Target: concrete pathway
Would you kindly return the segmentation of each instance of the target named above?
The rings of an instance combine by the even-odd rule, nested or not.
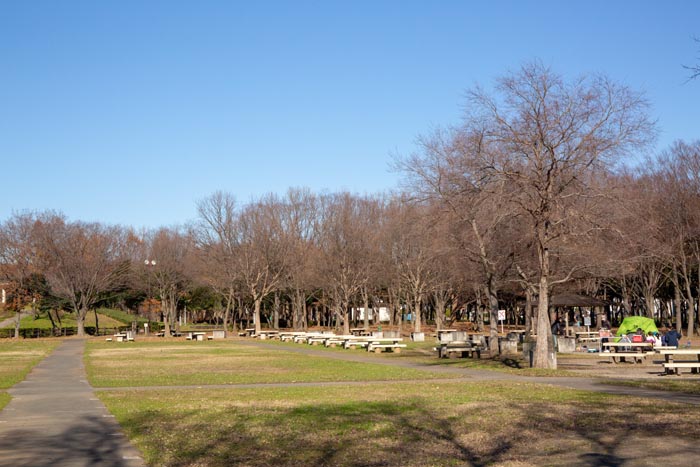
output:
[[[83,362],[84,340],[68,338],[53,353],[37,365],[23,382],[19,383],[8,391],[13,399],[0,413],[0,467],[72,467],[93,466],[116,467],[138,467],[145,466],[140,453],[129,442],[114,418],[95,396],[92,387],[87,383]]]

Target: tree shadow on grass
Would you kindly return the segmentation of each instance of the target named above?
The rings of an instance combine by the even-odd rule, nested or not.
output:
[[[625,409],[623,398],[611,398],[597,406],[589,401],[578,407],[570,402],[543,402],[535,396],[532,401],[455,403],[453,408],[437,409],[421,398],[380,402],[358,401],[282,407],[229,408],[206,414],[201,411],[134,413],[123,425],[148,446],[145,452],[153,464],[179,467],[191,464],[217,466],[300,466],[377,467],[460,465],[478,467],[502,463],[523,461],[533,465],[623,466],[643,464],[648,454],[639,442],[655,435],[659,442],[675,441],[676,454],[692,459],[700,453],[695,441],[700,433],[690,420],[679,424],[677,418],[649,426],[655,418],[652,405],[637,404]],[[664,452],[653,452],[657,463],[661,463]]]
[[[197,420],[194,412],[169,417],[158,414],[142,415],[136,414],[123,423],[128,431],[152,434],[146,442],[152,446],[144,450],[151,463],[173,466],[198,465],[226,466],[231,465],[262,466],[300,466],[384,467],[414,465],[436,465],[487,466],[507,455],[517,435],[512,439],[494,438],[488,447],[481,446],[477,449],[461,441],[463,428],[461,422],[450,414],[439,416],[421,406],[420,401],[399,402],[308,405],[288,410],[272,410],[248,414],[235,411],[217,415],[230,421],[213,428]],[[163,441],[166,435],[172,440],[168,446],[164,445],[159,460],[153,457],[154,445]],[[187,433],[196,433],[196,441]]]
[[[56,433],[48,432],[43,426],[33,427],[26,425],[22,428],[5,430],[0,433],[0,465],[8,466],[54,467],[59,466],[89,465],[109,467],[126,467],[136,465],[143,465],[137,452],[127,445],[125,437],[118,430],[118,426],[102,417],[84,416],[77,421],[67,424],[62,431]],[[133,453],[133,456],[127,456],[128,453]]]

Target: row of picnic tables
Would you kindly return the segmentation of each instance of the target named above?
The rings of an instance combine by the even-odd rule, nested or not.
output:
[[[285,342],[305,343],[311,345],[322,345],[326,347],[342,347],[346,349],[365,348],[370,352],[379,353],[383,351],[390,351],[398,353],[407,346],[402,343],[403,338],[399,337],[384,337],[383,334],[373,334],[366,330],[357,328],[350,330],[356,332],[346,335],[340,335],[330,332],[314,332],[292,331],[264,330],[257,332],[253,329],[246,329],[246,335],[263,339],[278,339]]]
[[[655,360],[654,362],[662,365],[666,374],[673,373],[680,375],[682,369],[690,369],[692,373],[696,373],[700,372],[700,348],[678,348],[675,346],[655,346],[649,342],[604,342],[602,345],[605,350],[601,355],[610,359],[613,363],[626,361],[627,358],[631,358],[634,363],[642,363],[647,356],[664,356],[663,360]]]

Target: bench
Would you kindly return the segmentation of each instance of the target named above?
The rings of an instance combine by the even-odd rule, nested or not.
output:
[[[481,353],[482,349],[478,347],[468,346],[461,345],[463,346],[448,346],[437,350],[441,353],[440,358],[450,358],[454,354],[459,354],[463,358],[474,358],[474,354],[477,358],[481,358]]]
[[[406,348],[406,344],[390,343],[385,344],[375,343],[368,343],[368,351],[371,352],[380,353],[385,350],[389,350],[395,353],[400,353],[401,348]]]
[[[354,350],[357,347],[366,347],[369,345],[369,341],[360,339],[351,339],[353,340],[348,340],[343,343],[345,349],[350,349]]]
[[[672,369],[676,374],[676,375],[680,375],[680,369],[687,368],[691,369],[691,373],[697,373],[700,369],[700,362],[696,361],[690,361],[686,362],[667,362],[662,364],[668,374]]]
[[[632,358],[635,363],[642,363],[645,357],[646,357],[646,353],[632,352],[603,352],[599,354],[601,357],[609,359],[613,364],[615,363],[621,362],[626,358]],[[616,358],[620,360],[616,362]]]

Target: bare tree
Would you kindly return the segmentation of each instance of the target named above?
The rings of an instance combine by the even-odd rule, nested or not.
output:
[[[162,228],[149,234],[146,240],[146,251],[144,256],[143,265],[148,282],[155,288],[160,299],[163,316],[165,336],[170,336],[176,322],[178,303],[189,283],[188,266],[193,249],[193,239],[191,235],[174,228]]]
[[[19,334],[21,314],[25,307],[34,300],[38,298],[31,289],[31,277],[37,270],[35,243],[33,239],[33,228],[38,216],[32,213],[18,213],[0,225],[0,280],[7,282],[6,289],[7,294],[5,307],[10,310],[14,310],[16,314],[16,319],[14,337],[18,338]]]
[[[235,306],[240,288],[240,276],[236,261],[236,250],[238,242],[238,214],[235,200],[232,195],[222,192],[217,192],[198,203],[198,211],[200,218],[200,227],[197,232],[200,277],[224,297],[225,305],[223,324],[226,331],[231,313]]]
[[[243,285],[252,300],[256,333],[261,332],[261,310],[263,301],[268,295],[282,286],[291,256],[288,252],[290,246],[285,237],[279,200],[274,195],[268,195],[256,203],[250,204],[242,210],[238,219],[238,234],[234,257]]]
[[[595,183],[598,174],[604,173],[631,150],[643,147],[650,142],[654,134],[654,126],[646,114],[647,102],[638,94],[603,77],[583,78],[567,82],[539,63],[525,65],[520,71],[498,80],[494,97],[479,87],[469,92],[463,130],[469,137],[466,141],[474,158],[478,179],[501,180],[503,199],[519,212],[532,240],[537,262],[537,273],[533,284],[538,292],[537,343],[534,365],[541,368],[556,368],[556,354],[551,349],[549,307],[549,296],[552,285],[570,280],[577,266],[555,270],[556,258],[584,237],[577,232],[592,206],[600,197]],[[586,230],[589,238],[599,229],[595,228]]]
[[[116,290],[125,282],[130,263],[122,255],[122,247],[124,243],[124,230],[117,227],[107,227],[97,223],[67,222],[63,216],[51,215],[38,220],[34,225],[34,232],[40,264],[52,289],[53,294],[66,300],[71,306],[76,315],[78,336],[85,336],[85,319],[88,313],[101,298],[103,294]]]
[[[318,205],[316,197],[307,190],[299,189],[289,189],[282,205],[282,222],[290,257],[287,262],[285,286],[288,290],[292,308],[292,325],[294,329],[307,328],[306,302],[313,292],[314,276],[313,272],[314,260],[318,252],[318,237],[319,233],[318,216]]]
[[[687,66],[683,66],[684,68],[690,71],[690,75],[688,79],[689,81],[697,78],[700,77],[700,64],[696,64],[696,65]],[[700,44],[700,39],[696,38],[694,39],[696,43]]]
[[[370,215],[370,207],[372,200],[359,198],[346,193],[321,197],[322,219],[320,242],[321,250],[319,265],[319,272],[325,280],[326,291],[333,300],[336,316],[343,327],[343,332],[349,335],[349,308],[365,284],[369,283],[367,270],[368,252],[366,240],[372,229],[374,220]]]

